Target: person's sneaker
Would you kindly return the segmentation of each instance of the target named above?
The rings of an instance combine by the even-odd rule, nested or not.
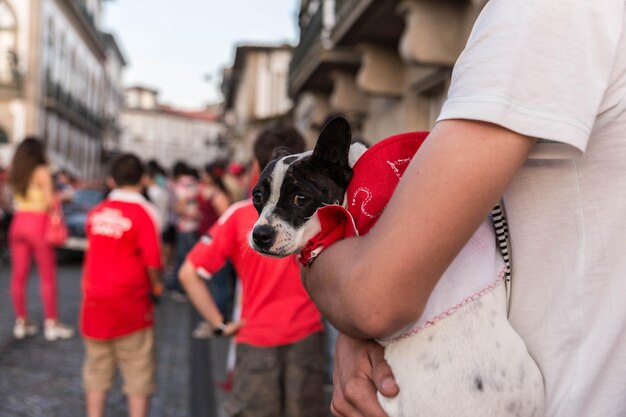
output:
[[[64,339],[71,339],[74,335],[74,330],[73,328],[58,321],[54,320],[46,319],[44,327],[44,338],[49,341],[52,341]]]
[[[33,336],[37,333],[38,329],[37,325],[31,322],[27,319],[22,318],[18,318],[15,322],[13,329],[13,334],[15,338],[21,340],[28,336]]]
[[[197,324],[195,328],[192,332],[192,337],[196,339],[208,339],[214,337],[213,330],[209,323],[205,321],[202,321]]]

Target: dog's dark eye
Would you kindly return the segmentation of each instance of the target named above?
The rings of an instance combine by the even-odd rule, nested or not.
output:
[[[307,204],[310,200],[310,198],[306,196],[300,194],[296,194],[294,197],[293,204],[298,207],[301,207]]]
[[[252,195],[253,203],[255,205],[261,205],[263,202],[263,195],[261,191],[259,190],[255,190]]]

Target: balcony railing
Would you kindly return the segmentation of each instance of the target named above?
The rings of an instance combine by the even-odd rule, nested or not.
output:
[[[360,64],[360,57],[357,51],[352,48],[335,47],[331,42],[330,35],[336,22],[335,15],[337,4],[333,4],[332,0],[318,2],[316,7],[308,7],[301,12],[300,22],[301,32],[300,41],[293,52],[289,75],[289,92],[292,97],[304,90],[318,91],[324,93],[329,93],[333,87],[333,81],[331,75],[332,70],[355,71]]]
[[[91,110],[81,101],[72,96],[72,94],[65,91],[63,87],[50,79],[50,77],[46,77],[46,93],[48,98],[52,100],[53,106],[58,108],[62,111],[72,115],[74,117],[79,117],[83,122],[87,122],[91,127],[100,130],[104,129],[105,125],[104,117],[97,114]]]
[[[318,53],[321,46],[321,35],[323,27],[323,8],[319,7],[316,13],[308,19],[304,27],[301,18],[300,39],[298,45],[294,48],[290,65],[289,78],[289,83],[291,85],[310,58],[310,54]]]
[[[362,0],[335,0],[335,11],[336,21],[339,22],[343,20]]]
[[[84,30],[86,32],[87,36],[94,45],[98,54],[104,59],[105,49],[105,39],[92,12],[88,9],[84,0],[60,0],[68,9],[71,14],[75,16],[78,23]]]

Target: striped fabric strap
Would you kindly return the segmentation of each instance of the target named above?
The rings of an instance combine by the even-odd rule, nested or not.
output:
[[[491,215],[494,225],[497,242],[505,264],[505,282],[507,297],[507,302],[510,302],[511,286],[511,269],[510,246],[509,231],[505,211],[501,202],[492,209]]]

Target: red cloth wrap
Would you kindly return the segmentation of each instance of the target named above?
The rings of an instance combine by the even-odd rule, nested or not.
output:
[[[353,177],[347,188],[345,204],[348,210],[336,205],[321,207],[317,212],[321,227],[321,232],[308,241],[298,257],[299,261],[305,266],[309,265],[322,250],[338,240],[368,233],[374,225],[383,211],[413,156],[427,137],[428,132],[412,132],[391,136],[377,143],[366,151],[358,160],[353,168]]]

